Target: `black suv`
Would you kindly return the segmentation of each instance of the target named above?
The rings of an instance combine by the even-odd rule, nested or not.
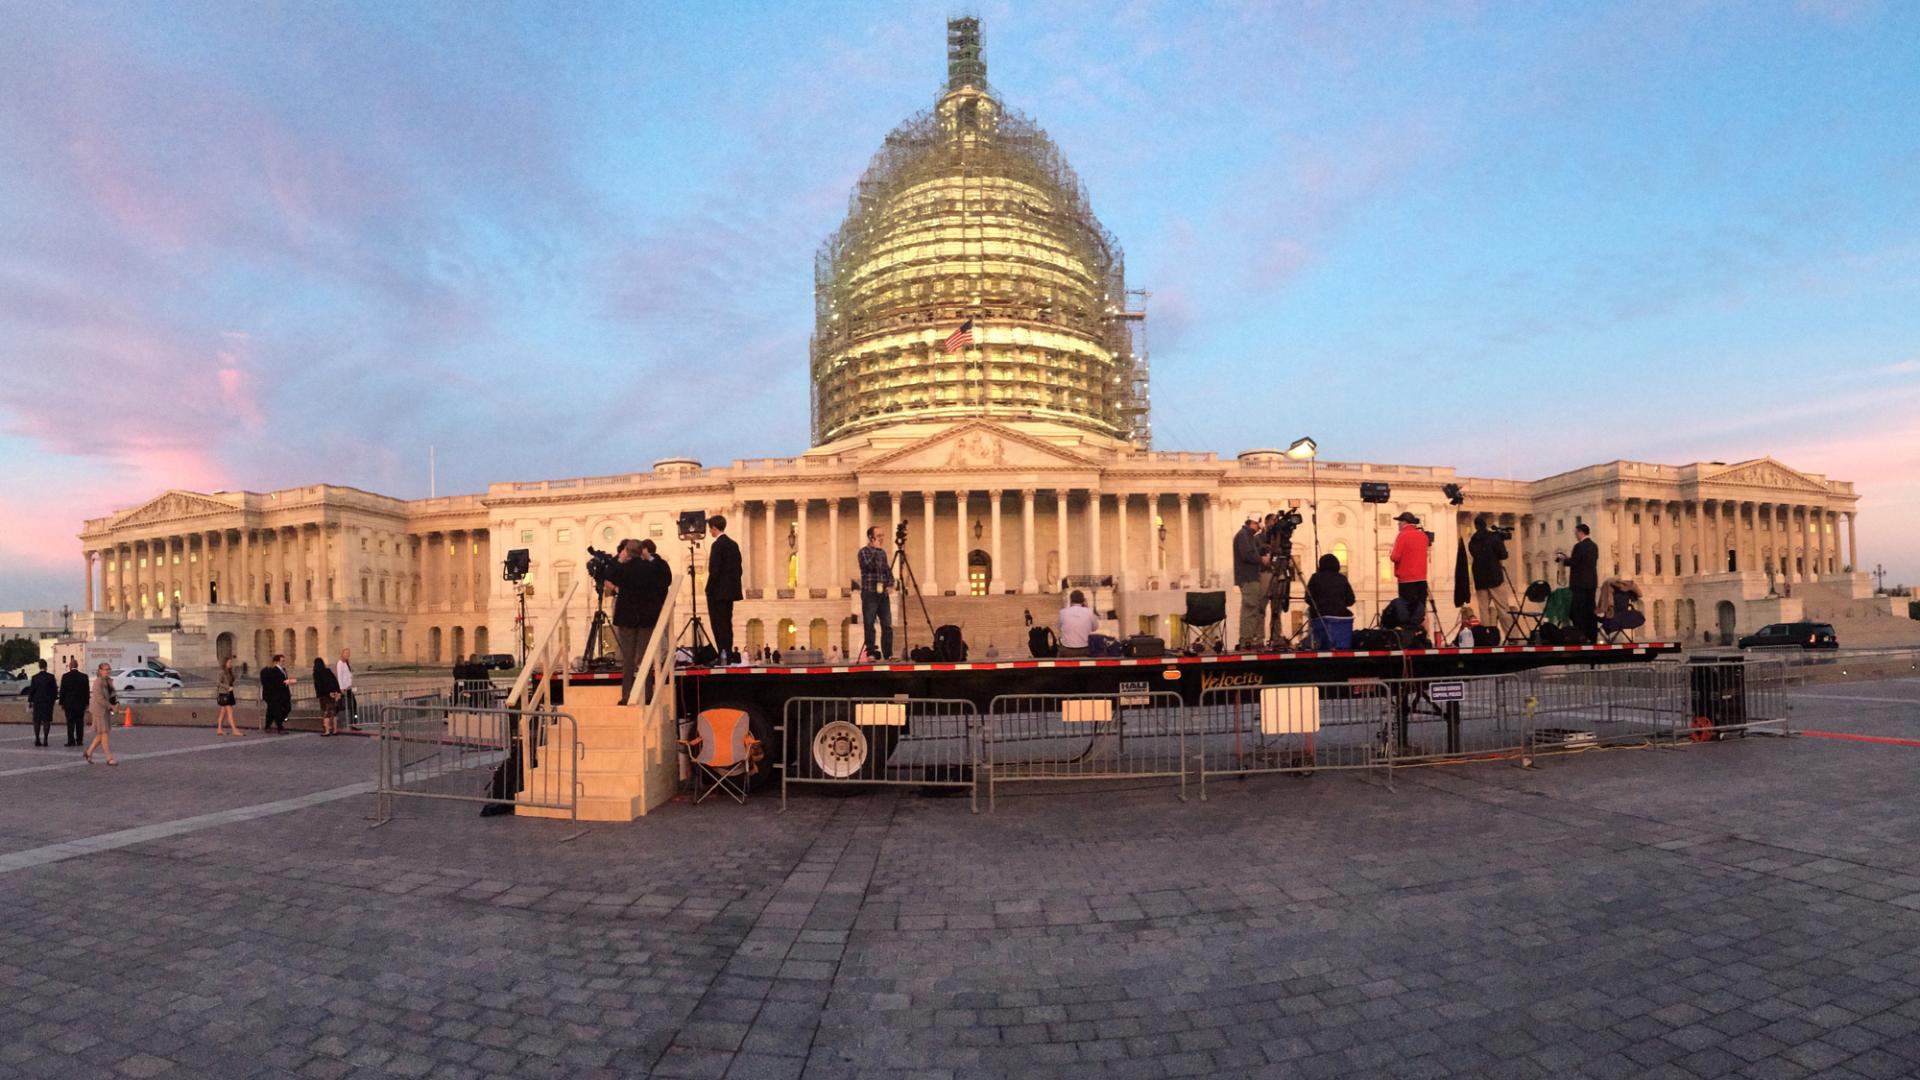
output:
[[[1810,622],[1794,622],[1767,625],[1755,634],[1743,636],[1738,641],[1739,648],[1772,647],[1796,647],[1804,649],[1835,649],[1839,647],[1836,633],[1830,624]]]

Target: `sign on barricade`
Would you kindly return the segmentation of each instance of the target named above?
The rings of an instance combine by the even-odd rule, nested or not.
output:
[[[1034,781],[1108,780],[1147,777],[1177,777],[1185,800],[1187,711],[1176,693],[1129,687],[1115,694],[1058,695],[1004,695],[991,700],[982,738],[990,809],[997,784]]]

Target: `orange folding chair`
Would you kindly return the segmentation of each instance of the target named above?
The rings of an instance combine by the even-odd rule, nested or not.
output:
[[[712,708],[700,712],[696,718],[696,733],[693,738],[678,740],[685,749],[693,765],[696,784],[706,783],[696,799],[696,806],[717,791],[725,793],[739,803],[745,803],[751,776],[756,772],[763,753],[761,742],[752,735],[746,711],[729,708]]]

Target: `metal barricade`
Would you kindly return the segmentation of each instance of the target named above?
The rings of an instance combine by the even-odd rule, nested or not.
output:
[[[972,701],[948,699],[806,697],[787,700],[780,726],[787,760],[779,764],[783,810],[789,784],[888,785],[967,788],[976,811],[975,776],[980,747],[980,717]]]
[[[376,723],[379,740],[376,790],[379,821],[391,819],[394,797],[427,798],[509,806],[517,809],[555,812],[541,816],[577,816],[578,764],[583,753],[573,716],[566,713],[479,707],[449,700],[428,702],[377,701],[365,707]]]
[[[1001,695],[990,701],[983,744],[990,810],[994,803],[996,785],[1013,782],[1101,780],[1177,777],[1182,801],[1186,798],[1188,712],[1176,693],[1146,691],[1083,695]]]
[[[1206,800],[1209,777],[1287,773],[1305,776],[1320,770],[1389,770],[1398,715],[1397,699],[1388,683],[1373,679],[1336,683],[1213,687],[1203,690],[1189,727],[1189,749],[1197,764],[1201,800]]]
[[[1696,658],[1684,664],[1669,665],[1678,716],[1675,730],[1683,730],[1692,741],[1703,742],[1751,732],[1786,735],[1791,733],[1790,698],[1787,692],[1788,672],[1786,663],[1773,659],[1749,660],[1739,657]]]
[[[1534,752],[1545,754],[1572,752],[1604,746],[1651,745],[1674,738],[1682,728],[1674,703],[1672,664],[1657,664],[1613,667],[1536,669],[1519,675],[1524,708],[1532,725]]]

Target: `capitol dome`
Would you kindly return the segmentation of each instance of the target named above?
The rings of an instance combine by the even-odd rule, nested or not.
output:
[[[986,82],[977,18],[948,21],[948,86],[934,107],[891,131],[854,190],[847,218],[816,256],[816,328],[811,347],[813,437],[817,444],[904,421],[990,417],[1052,421],[1145,446],[1149,443],[1147,377],[1141,312],[1129,308],[1122,249],[1092,214],[1083,186],[1050,138],[1031,121],[1004,106]]]

